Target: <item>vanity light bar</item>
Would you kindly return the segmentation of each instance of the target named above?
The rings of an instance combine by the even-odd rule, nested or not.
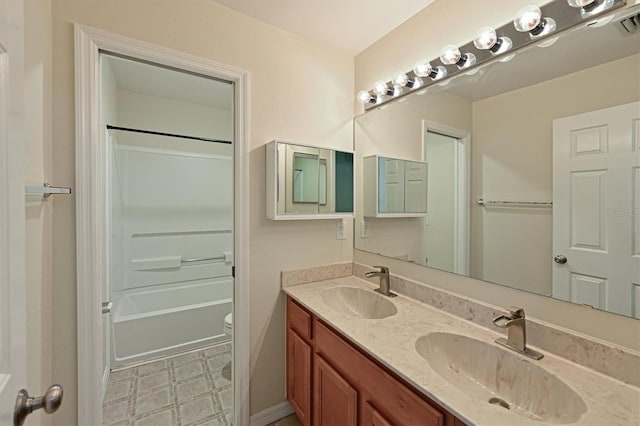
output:
[[[357,98],[367,111],[380,105],[411,93],[417,89],[437,84],[447,84],[442,80],[448,80],[460,74],[473,74],[480,66],[496,60],[505,61],[509,58],[503,53],[510,52],[510,56],[516,51],[533,44],[543,47],[548,47],[556,41],[559,33],[593,20],[593,18],[624,6],[628,0],[554,0],[540,7],[530,6],[521,9],[514,20],[496,29],[484,26],[473,41],[462,46],[450,45],[443,48],[440,57],[430,61],[422,60],[417,63],[414,69],[405,73],[399,72],[389,82],[381,81],[376,82],[374,89],[359,91]]]

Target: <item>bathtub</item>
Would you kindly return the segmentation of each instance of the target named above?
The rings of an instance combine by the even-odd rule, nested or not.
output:
[[[138,289],[134,292],[123,293],[116,303],[112,323],[112,367],[141,362],[154,358],[166,356],[180,352],[227,341],[229,337],[224,334],[224,318],[232,309],[233,280],[230,276],[203,281],[175,284],[170,287],[147,289]]]

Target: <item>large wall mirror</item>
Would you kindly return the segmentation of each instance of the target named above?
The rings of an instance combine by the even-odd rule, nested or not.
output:
[[[594,23],[561,33],[555,43],[546,47],[532,46],[484,66],[471,75],[463,75],[376,107],[355,119],[356,207],[355,248],[459,274],[640,319],[640,29],[640,4]],[[375,217],[365,214],[364,157],[377,156],[427,163],[426,215],[415,217]],[[634,16],[636,32],[619,21]]]

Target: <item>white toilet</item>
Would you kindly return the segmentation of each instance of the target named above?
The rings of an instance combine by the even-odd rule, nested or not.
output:
[[[232,321],[233,316],[232,313],[230,313],[224,317],[224,332],[227,336],[232,337],[233,326]]]

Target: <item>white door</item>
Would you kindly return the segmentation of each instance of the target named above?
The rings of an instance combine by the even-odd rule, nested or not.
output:
[[[24,182],[22,166],[23,122],[23,65],[22,0],[0,0],[0,425],[11,424],[16,397],[19,390],[26,387],[25,296],[25,227]]]
[[[410,213],[427,213],[427,164],[421,162],[407,161],[405,163],[405,212]]]
[[[553,272],[553,296],[562,299],[625,315],[640,317],[640,102],[628,104],[555,120],[553,132],[553,204],[554,265]]]
[[[379,211],[385,213],[400,213],[404,212],[404,205],[405,201],[404,192],[404,161],[395,159],[379,158],[380,164],[380,169],[379,174],[381,181],[379,199]]]

